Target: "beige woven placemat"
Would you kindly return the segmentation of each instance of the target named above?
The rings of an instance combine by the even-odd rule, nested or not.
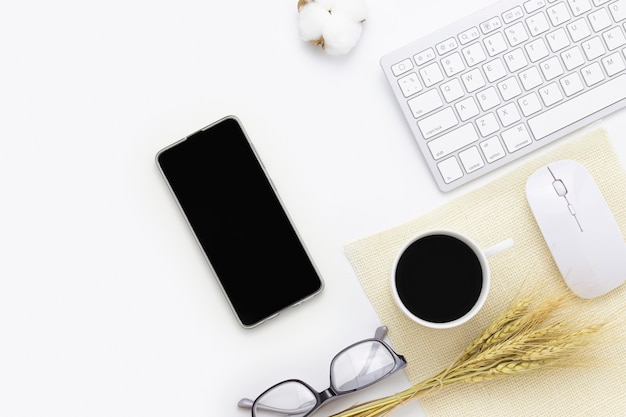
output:
[[[509,303],[524,281],[559,290],[566,288],[530,211],[525,196],[525,180],[537,169],[553,160],[574,159],[583,164],[596,180],[621,228],[622,234],[626,236],[626,175],[612,147],[605,129],[600,129],[566,142],[487,185],[458,198],[417,219],[347,245],[345,251],[366,293],[383,323],[389,327],[389,336],[395,349],[408,359],[407,374],[412,383],[416,383],[446,367]],[[424,328],[407,319],[395,305],[390,295],[389,284],[392,262],[401,246],[413,235],[430,228],[449,228],[468,234],[485,248],[511,236],[515,241],[515,247],[490,258],[492,285],[487,302],[479,314],[467,323],[454,329],[438,330]],[[425,411],[431,417],[460,416],[607,416],[626,415],[626,350],[624,346],[607,345],[597,352],[612,366],[601,366],[582,369],[546,370],[474,384],[464,383],[451,386],[421,399]],[[626,301],[626,284],[607,295],[588,301],[589,305],[608,314]]]

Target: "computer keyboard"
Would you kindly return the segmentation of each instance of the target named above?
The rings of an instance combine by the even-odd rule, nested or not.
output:
[[[626,105],[626,0],[501,0],[493,5],[383,56],[379,62],[440,190],[449,191],[535,150]]]

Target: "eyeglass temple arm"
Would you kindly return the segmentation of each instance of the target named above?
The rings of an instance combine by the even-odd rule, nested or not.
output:
[[[238,407],[243,408],[252,408],[253,402],[254,401],[248,398],[242,398],[238,403]]]
[[[383,326],[385,325],[378,327],[375,332],[375,338],[380,339],[382,340],[387,334],[388,330],[387,326]]]
[[[367,373],[372,360],[376,353],[380,345],[374,344],[371,349],[369,353],[368,358],[366,361],[366,366],[363,367],[359,373],[353,380],[356,380]],[[386,336],[388,329],[386,326],[381,326],[376,329],[374,338],[382,340]]]
[[[261,403],[258,403],[256,407],[261,410],[274,412],[288,416],[294,416],[299,415],[310,410],[311,401],[301,405],[300,408],[290,409],[286,409],[275,407],[268,406]],[[238,406],[242,408],[252,408],[254,402],[247,398],[243,398],[238,402]],[[313,399],[313,404],[315,401]]]

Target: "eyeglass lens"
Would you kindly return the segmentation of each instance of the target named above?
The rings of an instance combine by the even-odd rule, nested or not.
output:
[[[336,356],[331,365],[331,385],[340,393],[361,389],[385,377],[394,368],[395,360],[391,353],[384,345],[377,341],[372,340],[357,344],[345,350]]]
[[[305,385],[297,381],[286,381],[274,387],[257,399],[253,408],[253,415],[257,417],[275,417],[278,415],[293,417],[303,417],[313,410],[317,404],[317,399],[314,393]]]
[[[375,340],[368,340],[351,346],[338,354],[331,363],[331,386],[338,395],[364,388],[387,376],[395,367],[395,359],[385,345]],[[318,407],[317,395],[307,386],[297,381],[287,381],[269,390],[256,400],[253,410],[253,415],[257,417],[274,417],[281,415],[292,417],[303,417]]]

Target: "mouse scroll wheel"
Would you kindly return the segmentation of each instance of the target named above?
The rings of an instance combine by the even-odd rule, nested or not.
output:
[[[559,196],[564,196],[567,194],[567,190],[564,184],[561,180],[555,180],[552,184],[554,188]]]

